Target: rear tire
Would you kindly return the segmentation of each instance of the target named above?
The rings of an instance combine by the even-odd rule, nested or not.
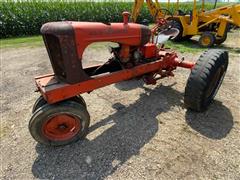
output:
[[[225,42],[227,38],[227,36],[223,36],[225,37],[217,38],[216,37],[215,44],[218,45],[219,45]]]
[[[183,37],[183,40],[186,41],[190,40],[193,36],[194,35],[187,35]]]
[[[221,37],[216,37],[215,44],[219,45],[225,42],[227,38],[227,34],[230,30],[230,25],[229,22],[226,26],[226,28],[223,36]]]
[[[216,49],[212,49],[204,52],[200,57],[193,68],[189,77],[187,83],[185,90],[184,102],[186,107],[193,110],[198,111],[204,111],[210,105],[217,93],[221,85],[228,67],[228,52],[226,51]]]
[[[223,35],[225,36],[218,38],[220,37],[216,37],[215,42],[215,44],[219,45],[225,42],[227,38],[227,34],[227,33]]]
[[[178,20],[172,20],[172,28],[175,28],[179,30],[179,33],[175,38],[171,39],[172,41],[177,42],[183,41],[185,39],[182,37],[183,33],[183,27],[180,21]]]
[[[41,107],[36,111],[34,113],[31,118],[29,122],[29,130],[33,138],[38,142],[42,144],[53,146],[60,146],[69,144],[74,142],[85,137],[88,131],[89,124],[90,122],[90,118],[89,114],[84,106],[76,102],[72,101],[64,101],[59,103],[51,105],[47,104]]]

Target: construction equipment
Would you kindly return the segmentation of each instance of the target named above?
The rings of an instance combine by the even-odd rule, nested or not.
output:
[[[170,27],[168,23],[165,19],[158,19],[157,25],[151,29],[143,25],[128,22],[129,16],[129,12],[123,12],[123,23],[110,23],[106,24],[102,23],[86,22],[53,22],[42,25],[41,31],[54,73],[37,77],[35,79],[37,90],[41,95],[34,104],[32,111],[32,116],[29,123],[29,129],[32,136],[37,142],[48,145],[54,146],[65,145],[85,137],[88,131],[90,119],[85,100],[79,95],[83,93],[89,93],[99,88],[115,83],[135,78],[140,79],[142,78],[146,84],[156,84],[157,80],[162,78],[174,76],[173,71],[178,67],[190,69],[191,73],[186,85],[184,100],[186,107],[196,111],[203,111],[211,104],[222,82],[228,66],[228,52],[221,50],[210,50],[202,54],[196,64],[179,58],[175,52],[164,48],[164,40],[174,37],[178,35],[178,30]],[[112,57],[104,64],[88,67],[83,69],[82,64],[82,55],[87,46],[95,42],[105,42],[103,41],[115,42],[120,46],[111,48]]]
[[[188,12],[184,12],[179,9],[179,0],[176,2],[173,15],[171,15],[169,9],[170,5],[170,0],[168,0],[167,6],[167,10],[162,8],[158,2],[158,0],[154,3],[150,0],[146,0],[149,9],[151,14],[155,19],[160,17],[161,18],[165,17],[167,20],[172,21],[172,26],[180,31],[179,35],[172,40],[176,41],[180,41],[189,39],[193,36],[200,35],[199,44],[204,47],[210,47],[214,45],[214,44],[219,45],[224,42],[227,38],[229,24],[234,24],[232,25],[240,26],[240,4],[229,5],[207,11],[205,9],[205,5],[204,0],[202,0],[202,5],[201,10],[197,10],[197,1],[195,0],[193,2],[193,7],[192,11]],[[136,0],[133,9],[133,13],[132,19],[134,23],[136,21],[142,6],[143,6],[144,0]],[[214,6],[216,7],[216,0]]]

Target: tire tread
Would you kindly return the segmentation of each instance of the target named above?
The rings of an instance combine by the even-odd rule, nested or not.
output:
[[[222,65],[225,65],[227,70],[228,62],[228,55],[227,51],[216,49],[212,49],[204,52],[199,58],[191,72],[190,76],[189,76],[185,90],[184,102],[186,107],[193,110],[198,111],[202,111],[206,109],[206,107],[204,103],[205,99],[204,98],[204,94],[206,89],[209,85],[211,77],[213,76],[216,69]],[[207,105],[207,107],[210,103],[210,101]],[[218,90],[217,88],[216,91]]]

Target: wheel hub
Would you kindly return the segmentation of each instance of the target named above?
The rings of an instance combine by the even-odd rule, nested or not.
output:
[[[55,115],[55,116],[48,119],[44,124],[42,128],[42,132],[44,136],[45,136],[49,139],[55,141],[62,141],[70,139],[76,135],[80,130],[81,129],[81,125],[79,119],[76,117],[65,114],[61,114],[59,115]]]
[[[202,38],[202,44],[206,46],[210,44],[211,43],[211,39],[208,37],[206,36]]]

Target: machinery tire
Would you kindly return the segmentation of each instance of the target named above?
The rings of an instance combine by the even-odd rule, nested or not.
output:
[[[39,96],[37,100],[35,102],[32,109],[32,113],[33,113],[38,109],[48,103],[47,102],[43,97],[44,96]]]
[[[90,121],[90,117],[88,112],[86,108],[82,105],[74,101],[64,101],[59,103],[51,105],[47,104],[41,107],[36,111],[34,113],[31,118],[29,122],[29,129],[30,133],[34,139],[38,142],[42,144],[53,146],[60,146],[69,144],[74,142],[85,137],[88,131]]]
[[[45,105],[46,103],[47,105],[47,101],[42,97],[44,96],[39,96],[39,97],[35,102],[32,109],[32,113],[33,113],[41,107]],[[87,106],[85,101],[81,95],[77,95],[79,96],[76,96],[72,98],[71,98],[67,100],[71,100],[80,103],[78,104],[82,104],[86,109],[87,107]]]
[[[217,37],[215,40],[215,44],[219,45],[226,41],[227,37],[227,35],[226,33],[223,37],[219,38]]]
[[[210,32],[203,32],[200,38],[199,39],[199,45],[206,48],[209,47],[213,46],[215,42],[215,36]]]
[[[173,18],[171,25],[172,23],[172,28],[175,28],[179,30],[179,34],[174,38],[171,39],[172,41],[177,42],[183,41],[184,39],[182,36],[183,32],[183,28],[181,22],[178,20],[174,20]]]
[[[192,35],[187,35],[183,37],[183,40],[186,41],[192,38],[194,36]]]
[[[226,28],[223,36],[219,38],[220,37],[216,37],[215,42],[215,44],[219,45],[226,41],[228,32],[230,31],[230,27],[231,25],[229,22],[226,26]]]
[[[86,108],[87,108],[87,105],[84,99],[81,95],[78,95],[74,97],[69,100],[72,100],[82,105]]]
[[[228,67],[228,52],[223,50],[213,49],[212,50],[208,50],[203,53],[198,60],[193,68],[189,77],[187,83],[185,90],[184,102],[186,107],[195,111],[200,112],[206,110],[213,100],[219,89],[221,85]]]

